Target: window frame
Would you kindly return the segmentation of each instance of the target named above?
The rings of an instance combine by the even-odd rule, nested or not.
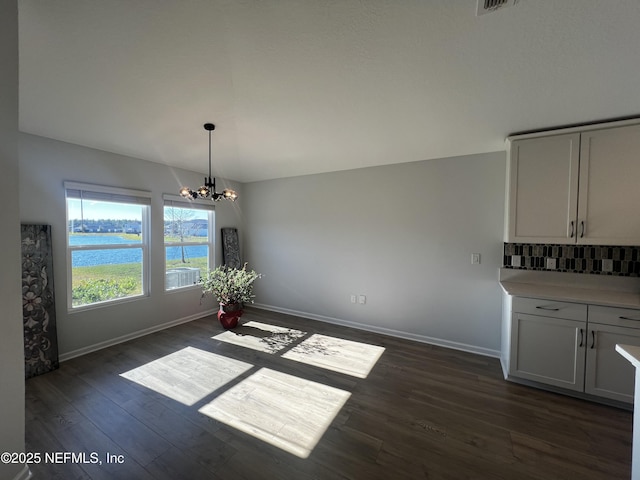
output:
[[[213,270],[215,263],[215,207],[212,201],[198,199],[190,200],[186,200],[182,197],[169,194],[163,194],[163,250],[164,266],[163,270],[164,274],[163,291],[168,294],[185,291],[186,290],[200,288],[197,283],[170,288],[167,288],[167,247],[208,246],[208,253],[207,270]],[[201,242],[166,242],[164,238],[165,216],[165,211],[166,207],[198,210],[207,212],[208,232],[207,241]]]
[[[66,219],[65,228],[67,267],[67,313],[75,313],[97,308],[101,308],[114,305],[138,300],[150,296],[150,238],[151,234],[150,223],[151,192],[117,187],[64,181],[65,195],[65,215]],[[142,249],[141,268],[142,292],[138,294],[96,302],[84,305],[73,306],[73,272],[72,257],[74,251],[109,250],[114,249]],[[141,228],[141,242],[137,243],[107,244],[70,245],[69,210],[68,200],[77,198],[105,202],[140,205],[142,209]]]

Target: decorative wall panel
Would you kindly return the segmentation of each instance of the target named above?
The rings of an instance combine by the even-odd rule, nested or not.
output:
[[[30,225],[22,224],[21,229],[23,317],[24,331],[25,365],[25,377],[28,378],[48,372],[59,367],[54,295],[52,260],[51,229],[50,225]]]
[[[221,228],[222,238],[223,264],[230,268],[241,268],[242,266],[239,246],[238,233],[236,228]]]

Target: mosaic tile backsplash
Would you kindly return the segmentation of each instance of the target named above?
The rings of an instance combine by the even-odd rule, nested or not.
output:
[[[640,246],[607,246],[532,244],[504,243],[504,268],[536,270],[608,275],[640,277]]]

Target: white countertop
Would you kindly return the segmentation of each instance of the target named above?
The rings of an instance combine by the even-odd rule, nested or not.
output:
[[[625,358],[636,368],[640,367],[640,346],[634,346],[621,344],[617,344],[615,348],[617,352],[621,354]]]
[[[640,309],[640,278],[603,276],[580,274],[566,274],[555,272],[522,271],[507,269],[500,269],[500,285],[508,295],[543,299],[548,300],[573,302],[615,307]]]
[[[520,283],[507,281],[500,283],[504,291],[508,294],[514,296],[538,298],[540,299],[584,303],[598,305],[640,309],[640,294],[636,293],[611,291],[576,287],[572,287],[553,285]]]

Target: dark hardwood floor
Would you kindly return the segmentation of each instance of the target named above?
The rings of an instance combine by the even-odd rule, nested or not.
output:
[[[503,381],[499,360],[256,309],[248,309],[241,322],[255,321],[300,330],[308,333],[274,354],[211,339],[224,331],[213,317],[197,320],[65,362],[58,370],[26,381],[26,440],[28,452],[73,452],[96,453],[102,464],[76,462],[31,464],[35,479],[359,479],[539,479],[630,479],[632,424],[632,413]],[[201,408],[244,381],[262,367],[351,393],[307,458],[302,458],[199,412]],[[189,406],[120,375],[186,348],[190,347],[249,364],[249,369]],[[385,351],[365,379],[283,358],[283,353],[316,333],[384,347]],[[298,403],[295,408],[307,409],[309,418],[317,414],[317,407]],[[125,463],[106,463],[107,452],[119,459]],[[270,410],[266,406],[260,414],[268,417]],[[190,381],[200,374],[196,367]],[[275,409],[274,417],[284,416]]]

